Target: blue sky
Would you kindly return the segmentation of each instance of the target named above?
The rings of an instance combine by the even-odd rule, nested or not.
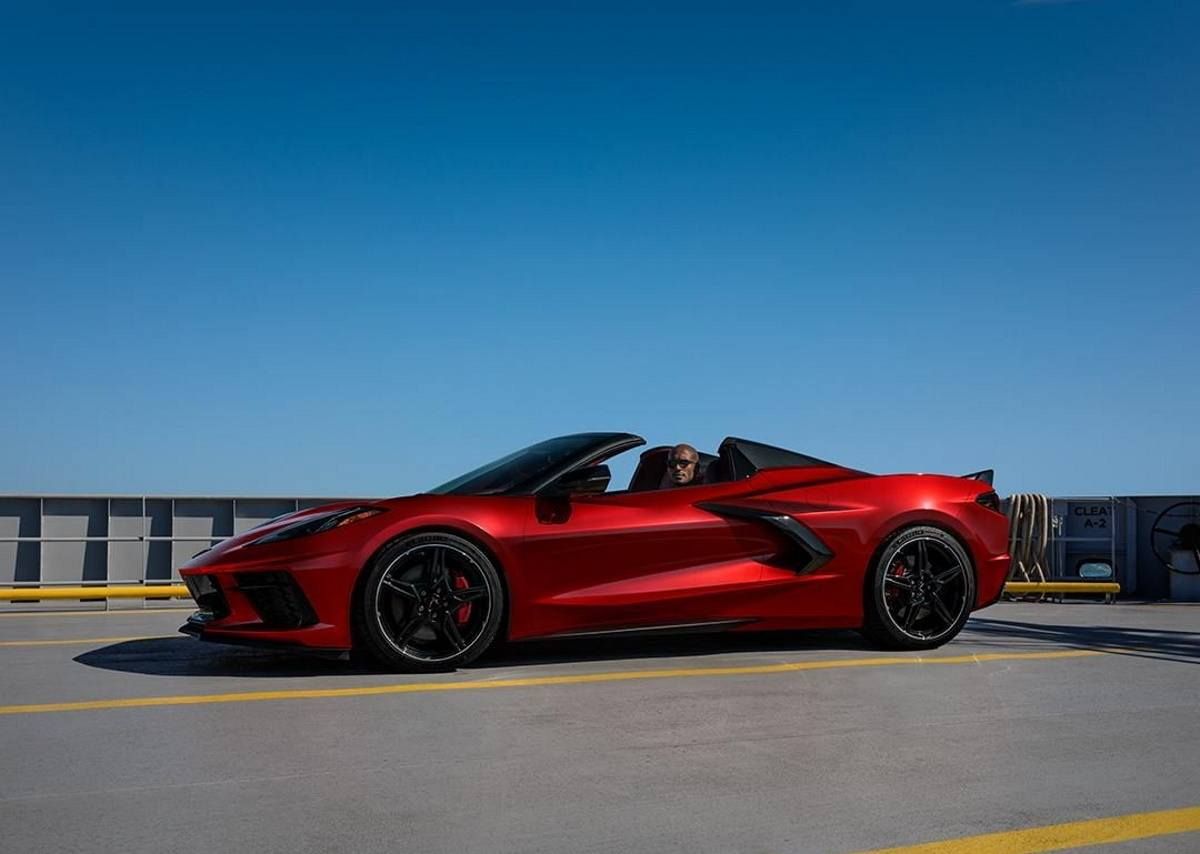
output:
[[[0,491],[386,495],[421,490],[520,445],[563,432],[609,428],[712,448],[728,433],[780,444],[873,471],[966,471],[994,465],[1000,491],[1114,494],[1200,491],[1200,397],[1195,393],[1200,300],[1200,6],[1165,2],[956,2],[534,6],[303,4],[302,10],[212,3],[184,12],[130,4],[8,9],[0,26],[0,356],[7,367],[0,424]]]

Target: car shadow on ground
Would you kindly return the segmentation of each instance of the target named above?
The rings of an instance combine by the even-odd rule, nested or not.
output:
[[[467,669],[520,666],[525,667],[566,663],[705,656],[742,653],[796,652],[818,650],[875,650],[858,632],[809,630],[788,632],[757,632],[623,637],[600,637],[534,641],[504,644],[472,664]]]
[[[879,650],[853,631],[798,631],[703,634],[645,637],[602,637],[504,643],[458,672],[492,671],[576,663],[688,658],[745,653],[788,653],[822,651],[856,651],[879,654]],[[301,651],[246,648],[180,637],[133,640],[108,645],[76,656],[75,662],[100,669],[159,676],[281,678],[386,675],[390,672],[371,663],[305,653]],[[1200,663],[1200,633],[1137,627],[1070,625],[975,617],[970,620],[958,641],[945,649],[1003,648],[1007,650],[1072,649],[1102,649],[1115,654],[1187,663]]]
[[[1066,625],[973,617],[968,623],[961,637],[967,643],[1012,647],[1016,642],[1038,647],[1051,647],[1075,649],[1100,649],[1115,654],[1193,664],[1200,663],[1200,632],[1194,632],[1141,627]]]
[[[501,644],[458,672],[522,668],[569,663],[663,659],[743,653],[796,652],[818,650],[873,650],[857,632],[835,631],[807,631],[685,635],[632,638],[581,638]],[[308,654],[302,651],[258,649],[198,641],[189,637],[169,638],[128,640],[84,652],[74,658],[75,662],[98,669],[158,676],[287,677],[341,676],[389,674],[387,670],[369,663],[343,657]]]
[[[161,676],[203,677],[207,676],[278,677],[305,677],[370,672],[347,661],[318,655],[207,643],[183,636],[122,641],[85,652],[72,659],[77,663],[103,670]]]

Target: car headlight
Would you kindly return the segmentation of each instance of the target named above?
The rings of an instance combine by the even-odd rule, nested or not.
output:
[[[254,541],[253,544],[261,544],[282,541],[315,534],[330,530],[383,513],[386,509],[380,507],[358,506],[304,520],[272,532]]]
[[[300,511],[288,511],[288,512],[281,514],[261,522],[249,530],[252,530],[271,525],[288,517],[296,514]]]

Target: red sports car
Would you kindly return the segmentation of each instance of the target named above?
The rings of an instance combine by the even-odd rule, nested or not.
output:
[[[856,628],[886,647],[922,650],[944,644],[958,633],[972,611],[998,600],[1008,568],[1007,525],[988,471],[962,477],[909,474],[876,476],[761,443],[728,437],[714,454],[701,454],[690,484],[677,487],[668,474],[669,446],[643,451],[627,488],[611,491],[608,459],[646,443],[628,433],[584,433],[550,439],[501,458],[425,493],[380,501],[335,504],[290,514],[217,544],[180,570],[200,609],[181,630],[211,641],[280,644],[331,651],[365,650],[397,670],[444,670],[473,660],[501,636],[509,640],[657,632]]]

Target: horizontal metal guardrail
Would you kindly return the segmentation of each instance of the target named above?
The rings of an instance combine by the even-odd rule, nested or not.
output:
[[[255,496],[118,494],[18,494],[0,492],[0,614],[18,606],[21,610],[81,607],[99,610],[138,610],[144,603],[184,607],[191,601],[179,578],[179,569],[198,552],[233,536],[241,535],[278,516],[345,499],[336,497],[263,495]]]

